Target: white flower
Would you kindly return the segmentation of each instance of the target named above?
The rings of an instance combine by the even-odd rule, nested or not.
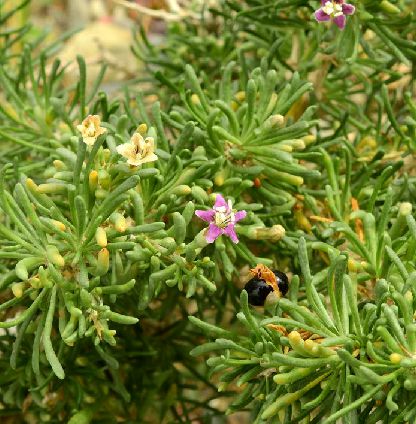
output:
[[[136,132],[131,138],[130,142],[117,146],[117,152],[121,155],[127,159],[127,163],[133,166],[137,166],[141,165],[145,163],[156,161],[158,158],[154,151],[154,140],[152,137],[148,137],[147,136],[145,140],[140,133]]]
[[[84,143],[89,146],[93,146],[98,137],[107,131],[107,129],[100,126],[101,122],[99,115],[89,115],[81,122],[83,123],[77,126],[78,131],[81,133]]]

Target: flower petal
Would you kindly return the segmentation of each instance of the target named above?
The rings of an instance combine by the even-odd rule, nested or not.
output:
[[[130,142],[133,146],[137,146],[140,150],[142,150],[144,145],[144,140],[141,134],[137,132],[135,132],[131,137]]]
[[[213,210],[206,210],[208,211],[202,210],[196,210],[195,213],[195,215],[199,217],[201,219],[207,222],[211,222],[213,220],[215,213],[215,211]]]
[[[234,216],[235,216],[235,222],[237,222],[245,218],[247,214],[248,213],[244,210],[243,210],[236,212]]]
[[[214,207],[226,207],[228,211],[228,204],[225,200],[221,194],[217,194],[216,197],[216,199]]]
[[[158,156],[152,153],[151,154],[141,159],[141,163],[145,163],[152,162],[158,160]]]
[[[119,154],[127,158],[131,158],[135,157],[134,151],[135,152],[134,146],[130,143],[125,143],[117,146],[116,145],[116,149]]]
[[[89,146],[93,146],[95,144],[96,138],[97,137],[83,137],[83,142]]]
[[[232,224],[228,226],[224,229],[224,234],[226,234],[233,242],[234,243],[238,243],[239,241],[237,236],[235,232],[235,229],[233,224]]]
[[[208,230],[206,236],[206,241],[209,243],[213,243],[223,232],[224,231],[215,225],[216,224],[211,223],[208,228]]]
[[[127,159],[127,163],[132,166],[138,167],[138,166],[142,165],[142,161],[141,160],[134,157],[133,158],[129,158]]]
[[[350,4],[344,3],[346,4],[342,4],[342,10],[344,15],[350,15],[354,14],[355,10],[355,7],[351,4]]]
[[[318,9],[320,10],[315,11],[315,17],[318,22],[328,21],[330,20],[330,16],[325,13],[322,9]]]
[[[346,19],[345,15],[341,15],[334,18],[334,22],[342,31],[345,27],[346,21]]]

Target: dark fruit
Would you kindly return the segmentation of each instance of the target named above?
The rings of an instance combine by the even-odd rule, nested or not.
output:
[[[250,280],[244,287],[248,294],[248,301],[251,305],[256,306],[263,306],[268,295],[274,289],[270,285],[265,282],[265,280],[259,279],[255,277]]]
[[[289,287],[289,282],[287,277],[286,274],[280,271],[276,270],[274,270],[273,273],[275,274],[278,286],[282,296],[284,296],[287,294]]]
[[[272,286],[268,284],[265,280],[254,276],[251,280],[249,280],[244,289],[248,292],[248,301],[251,305],[256,306],[263,306],[265,302],[267,297],[273,290]],[[289,285],[288,279],[286,275],[282,271],[274,270],[273,272],[276,278],[276,280],[281,296],[285,296],[288,291]]]

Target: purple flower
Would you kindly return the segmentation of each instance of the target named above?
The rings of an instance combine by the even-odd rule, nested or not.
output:
[[[315,17],[318,22],[328,21],[332,18],[335,24],[342,30],[344,29],[346,22],[346,15],[351,15],[355,12],[355,8],[352,4],[344,3],[344,0],[321,0],[322,7],[315,12]]]
[[[215,203],[213,208],[207,211],[201,210],[196,210],[195,213],[198,217],[210,224],[206,236],[207,243],[213,243],[220,235],[224,234],[228,236],[234,243],[238,243],[238,239],[235,230],[235,224],[246,216],[246,211],[243,210],[235,212],[232,208],[232,204],[229,199],[228,204],[220,194],[217,194]]]

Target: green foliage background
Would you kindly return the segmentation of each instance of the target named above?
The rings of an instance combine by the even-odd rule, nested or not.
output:
[[[398,423],[413,422],[416,412],[415,337],[416,285],[415,258],[416,243],[414,158],[416,119],[415,85],[416,27],[413,1],[360,1],[342,33],[334,25],[318,24],[312,16],[319,2],[268,0],[239,1],[227,0],[200,11],[201,19],[189,18],[169,25],[163,45],[153,46],[139,29],[131,50],[146,66],[150,87],[131,82],[110,98],[100,87],[105,68],[92,86],[87,86],[85,61],[78,56],[79,80],[72,87],[62,84],[66,70],[54,56],[66,36],[49,45],[42,35],[34,37],[28,25],[13,27],[6,25],[28,0],[0,15],[0,162],[2,166],[0,182],[0,415],[16,422],[57,422],[84,423],[225,422],[225,412],[248,411],[250,423],[333,423]],[[241,275],[259,262],[292,276],[288,296],[259,310],[248,306]],[[241,242],[235,245],[224,237],[207,246],[203,223],[194,217],[194,210],[211,207],[218,192],[249,214],[236,228]],[[129,167],[116,151],[143,122],[156,142],[159,161],[137,168]],[[99,114],[107,131],[88,151],[75,127],[89,114]],[[105,231],[107,242],[99,237]]]

